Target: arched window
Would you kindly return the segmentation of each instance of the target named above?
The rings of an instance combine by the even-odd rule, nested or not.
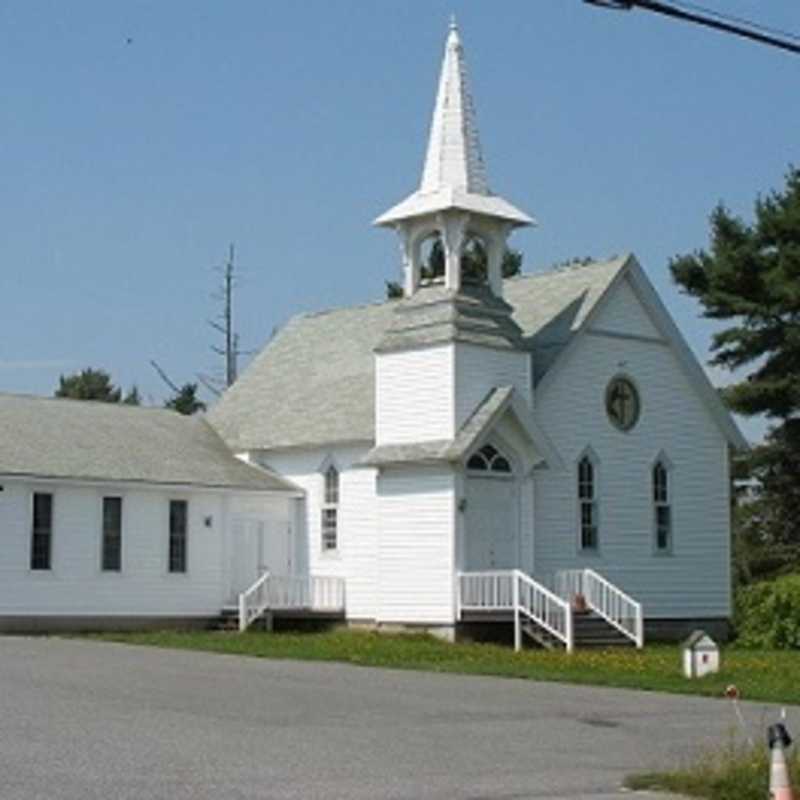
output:
[[[324,474],[324,494],[321,512],[321,545],[323,551],[332,551],[338,549],[338,522],[339,486],[339,473],[335,466],[331,464],[327,468]]]
[[[577,488],[579,508],[580,546],[581,550],[596,550],[598,546],[598,514],[597,503],[596,470],[595,464],[589,455],[584,455],[579,461],[577,471]]]
[[[493,446],[489,444],[487,444],[471,456],[467,462],[467,468],[472,471],[505,474],[511,474],[512,470],[510,461]]]
[[[653,499],[655,550],[660,553],[669,553],[672,548],[672,521],[670,491],[670,480],[669,469],[662,459],[659,459],[652,468],[652,495]]]

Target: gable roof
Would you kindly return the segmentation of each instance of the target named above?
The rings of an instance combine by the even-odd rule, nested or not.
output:
[[[540,330],[536,337],[536,348],[539,364],[534,360],[535,376],[541,379],[545,376],[539,370],[544,369],[548,380],[553,380],[558,367],[554,362],[562,352],[576,345],[578,340],[590,327],[591,322],[614,293],[614,289],[625,280],[629,281],[635,295],[646,311],[650,319],[677,359],[679,365],[731,447],[745,451],[749,446],[716,388],[715,388],[666,308],[641,266],[633,255],[627,255],[623,264],[591,303],[583,302],[577,310],[567,309]],[[560,318],[569,323],[570,335],[564,338]]]
[[[208,418],[232,449],[239,451],[325,445],[337,442],[373,442],[375,421],[374,351],[391,325],[400,301],[388,301],[377,304],[303,315],[293,318],[269,343],[209,412]],[[628,260],[621,258],[559,269],[549,272],[517,277],[504,281],[504,296],[513,309],[512,317],[522,330],[524,346],[534,351],[534,366],[542,359],[552,363]],[[442,291],[432,285],[417,294]]]
[[[297,487],[268,471],[246,464],[231,454],[222,439],[203,418],[184,416],[170,410],[100,402],[0,394],[0,475],[7,477],[26,477],[85,481],[126,482],[262,491],[297,491]]]
[[[527,445],[531,451],[533,464],[545,462],[552,466],[560,465],[560,459],[544,433],[533,420],[525,405],[512,386],[494,387],[465,421],[452,440],[434,440],[411,443],[382,445],[374,448],[361,460],[361,464],[371,466],[382,466],[437,461],[454,463],[463,460],[470,452],[494,427],[504,414],[510,413],[514,416],[527,440]]]

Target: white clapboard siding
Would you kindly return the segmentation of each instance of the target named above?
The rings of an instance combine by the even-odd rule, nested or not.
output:
[[[527,405],[531,406],[531,387],[530,354],[511,350],[500,350],[459,343],[455,350],[455,428],[458,429],[471,415],[494,387],[511,386],[515,387]]]
[[[454,349],[452,343],[402,352],[381,353],[376,355],[376,441],[377,445],[447,439],[454,437]]]
[[[593,321],[591,327],[604,330],[645,337],[662,338],[660,333],[644,307],[639,300],[629,280],[625,278],[614,290],[603,306],[602,310]]]
[[[563,457],[565,472],[546,470],[536,473],[535,514],[535,572],[545,579],[558,569],[591,566],[643,602],[647,617],[726,617],[730,612],[729,535],[729,496],[726,441],[669,348],[665,345],[634,338],[629,339],[595,334],[583,336],[537,393],[536,416]],[[597,555],[579,553],[576,463],[589,444],[597,460],[596,475],[600,547]],[[654,543],[651,468],[662,451],[672,466],[669,476],[673,518],[673,554],[656,554]],[[631,377],[639,389],[642,407],[639,423],[626,434],[614,428],[605,415],[604,392],[610,379],[621,372]],[[592,324],[593,330],[646,330],[640,323],[644,313],[631,291],[621,293],[625,302],[612,302]]]
[[[430,624],[452,624],[454,620],[455,510],[455,476],[452,471],[431,469],[399,470],[383,471],[378,480],[378,491],[380,535],[379,552],[379,621]]]
[[[297,572],[307,571],[312,575],[335,576],[346,579],[346,616],[351,619],[374,619],[377,614],[377,508],[375,494],[375,469],[353,466],[368,451],[369,447],[337,446],[333,448],[253,454],[254,460],[271,468],[303,489],[306,493],[298,515],[298,528],[295,539]],[[332,463],[340,473],[338,548],[334,551],[323,551],[321,544],[321,510],[324,498],[324,469]]]
[[[0,564],[0,616],[90,616],[209,616],[218,613],[227,590],[226,559],[227,504],[232,495],[202,491],[143,489],[116,486],[92,487],[5,481],[0,506],[4,554]],[[52,570],[30,571],[32,493],[36,491],[53,493]],[[102,497],[119,495],[123,500],[122,541],[122,570],[118,573],[101,571]],[[185,499],[189,502],[188,567],[186,574],[168,573],[168,520],[170,499]]]

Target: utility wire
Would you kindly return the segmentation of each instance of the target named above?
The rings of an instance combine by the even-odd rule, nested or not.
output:
[[[782,36],[800,42],[800,35],[791,32],[787,30],[764,25],[742,17],[723,13],[714,9],[688,2],[682,2],[679,0],[673,0],[673,5],[689,10],[707,14],[715,17],[721,20],[737,24],[761,32],[778,36]]]
[[[682,8],[654,0],[583,0],[587,3],[616,10],[630,10],[637,8],[651,11],[735,35],[800,55],[800,36],[781,31],[781,35],[790,37],[797,42],[787,41],[774,35],[772,30],[752,22],[722,15],[709,9],[703,9],[703,14],[697,13],[689,8],[702,8],[685,2]],[[712,13],[713,17],[702,15]]]

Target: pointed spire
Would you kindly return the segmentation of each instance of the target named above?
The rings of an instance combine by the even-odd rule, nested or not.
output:
[[[515,227],[534,224],[532,218],[489,190],[475,118],[474,106],[468,87],[463,49],[455,17],[451,17],[421,182],[418,190],[374,220],[377,225],[394,226],[449,210],[459,210],[486,218],[504,221]]]
[[[454,14],[451,19],[440,76],[438,92],[431,125],[426,159],[419,191],[425,193],[454,189],[487,196],[489,192],[476,122],[473,102],[469,91],[462,45]]]

